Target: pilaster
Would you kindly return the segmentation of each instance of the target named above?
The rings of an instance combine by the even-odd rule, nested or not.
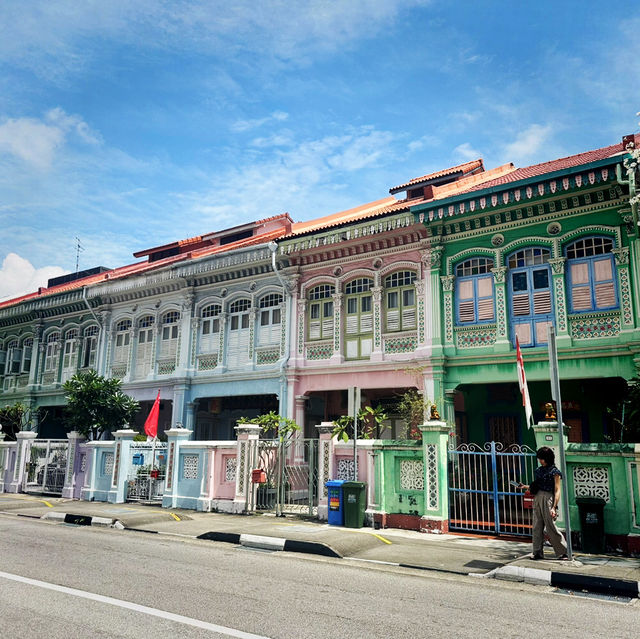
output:
[[[332,434],[334,427],[333,422],[324,422],[316,426],[318,433],[318,443],[319,447],[318,454],[318,508],[317,515],[319,520],[328,521],[328,494],[326,486],[326,482],[330,480],[333,475],[334,445],[334,440]]]
[[[7,492],[12,493],[16,493],[20,492],[24,489],[26,465],[30,457],[31,446],[37,435],[34,431],[21,431],[16,434],[17,451],[12,480],[7,488]]]
[[[237,437],[237,455],[236,488],[232,512],[237,513],[246,512],[254,502],[253,495],[253,485],[250,481],[251,470],[255,467],[258,459],[258,441],[261,430],[260,426],[245,424],[235,426]]]
[[[507,314],[507,306],[506,277],[507,271],[506,267],[497,267],[491,269],[494,276],[494,284],[496,328],[496,342],[494,348],[497,352],[511,350],[511,345],[509,340]]]
[[[67,456],[67,464],[62,494],[62,498],[70,499],[74,497],[75,491],[77,467],[76,468],[78,444],[85,440],[83,435],[76,431],[72,431],[67,434],[68,443]]]

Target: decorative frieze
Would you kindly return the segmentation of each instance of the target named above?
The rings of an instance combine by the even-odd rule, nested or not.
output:
[[[278,361],[280,355],[279,353],[279,349],[271,349],[267,350],[258,350],[256,353],[256,363],[259,365],[272,364]]]
[[[455,329],[456,337],[456,346],[459,348],[475,348],[494,345],[496,341],[496,325],[488,325],[483,327],[463,328],[459,327]]]
[[[197,358],[197,365],[198,371],[204,371],[213,370],[218,364],[218,354],[210,354],[208,355],[202,355]]]
[[[337,475],[336,479],[341,480],[348,481],[353,480],[354,474],[354,461],[352,458],[346,459],[338,459],[337,464]]]
[[[431,510],[437,510],[439,506],[438,464],[438,454],[437,445],[428,443],[425,447],[426,457],[426,496],[427,508]]]
[[[172,360],[162,361],[158,361],[158,375],[170,375],[175,371],[176,367],[175,361],[173,358]]]
[[[614,337],[618,335],[620,331],[620,317],[618,313],[614,314],[608,313],[596,313],[587,315],[571,316],[569,319],[571,337],[575,339],[589,339],[610,337]]]
[[[183,455],[183,479],[188,480],[198,480],[199,462],[200,456],[196,454]]]
[[[308,345],[306,349],[306,359],[311,360],[321,360],[328,359],[332,356],[333,352],[333,346],[331,342],[327,342],[327,343]]]
[[[412,334],[396,337],[384,337],[384,351],[389,354],[408,353],[415,351],[418,343],[417,334],[412,333]]]

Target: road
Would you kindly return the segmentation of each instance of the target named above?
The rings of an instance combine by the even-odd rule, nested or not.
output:
[[[640,620],[640,600],[625,604],[553,593],[551,589],[494,581],[283,553],[266,553],[209,542],[91,527],[78,527],[0,515],[0,637],[29,638],[129,637],[138,639],[173,637],[312,638],[479,637],[530,637],[544,635],[559,637],[637,637]]]

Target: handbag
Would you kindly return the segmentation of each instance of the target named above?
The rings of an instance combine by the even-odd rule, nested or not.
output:
[[[533,509],[534,499],[534,495],[528,490],[524,492],[523,497],[523,508],[526,509]]]

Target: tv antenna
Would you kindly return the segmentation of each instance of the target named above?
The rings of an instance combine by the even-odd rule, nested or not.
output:
[[[79,258],[80,252],[84,251],[85,249],[82,245],[80,240],[77,236],[75,237],[76,243],[76,263],[75,272],[78,273],[79,269]]]

